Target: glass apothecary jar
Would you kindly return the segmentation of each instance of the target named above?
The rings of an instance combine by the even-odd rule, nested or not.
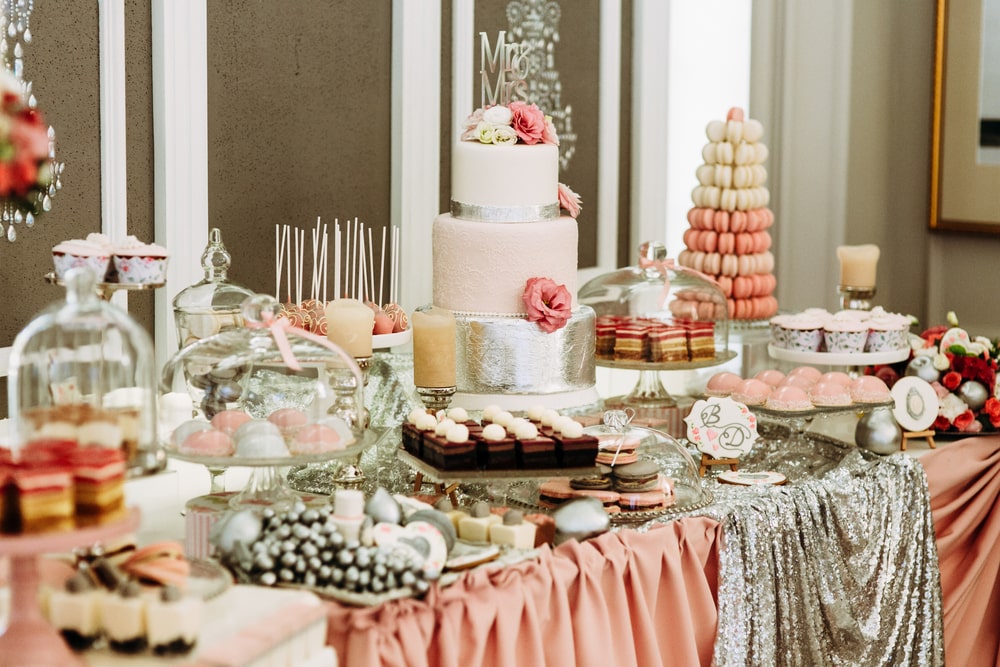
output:
[[[130,474],[148,474],[164,468],[165,459],[157,438],[156,419],[156,374],[152,343],[149,334],[123,310],[98,298],[96,291],[97,277],[89,269],[76,269],[66,276],[66,299],[43,310],[16,337],[11,349],[8,388],[9,407],[15,448],[23,448],[35,443],[58,441],[83,446],[120,447],[124,452]]]
[[[180,291],[172,301],[179,348],[220,332],[241,327],[243,323],[241,306],[248,297],[254,296],[254,292],[229,280],[228,275],[232,259],[222,242],[221,233],[218,228],[211,228],[209,235],[209,241],[201,258],[201,263],[205,273],[203,280]]]
[[[241,311],[245,326],[215,334],[184,347],[166,363],[159,379],[161,433],[169,453],[183,459],[223,465],[275,465],[283,459],[325,460],[339,455],[345,448],[362,443],[367,426],[363,373],[353,358],[330,340],[291,326],[287,319],[279,318],[280,304],[269,295],[256,295],[244,301]]]

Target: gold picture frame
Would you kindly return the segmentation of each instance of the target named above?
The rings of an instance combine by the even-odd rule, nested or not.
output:
[[[930,194],[930,229],[1000,234],[1000,164],[984,164],[979,159],[980,97],[983,78],[980,67],[983,33],[983,0],[938,0],[936,9],[934,75],[932,120]]]

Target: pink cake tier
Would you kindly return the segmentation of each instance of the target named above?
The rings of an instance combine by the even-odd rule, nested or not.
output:
[[[678,257],[678,264],[710,276],[717,282],[726,297],[730,319],[755,320],[770,318],[777,312],[778,305],[773,295],[776,285],[770,231],[775,218],[769,207],[769,191],[765,186],[767,175],[764,165],[768,155],[767,147],[761,142],[763,127],[759,121],[744,118],[743,109],[731,108],[725,121],[711,121],[705,130],[709,140],[702,152],[704,162],[697,170],[698,185],[692,192],[693,207],[688,214],[689,227],[684,236],[685,249]]]

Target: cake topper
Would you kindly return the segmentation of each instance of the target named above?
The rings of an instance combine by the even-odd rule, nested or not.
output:
[[[532,49],[528,43],[506,42],[506,31],[499,31],[495,45],[491,49],[488,36],[485,32],[480,32],[481,52],[481,102],[483,107],[500,104],[505,106],[515,99],[526,99],[527,89],[526,80],[530,70],[529,54]]]

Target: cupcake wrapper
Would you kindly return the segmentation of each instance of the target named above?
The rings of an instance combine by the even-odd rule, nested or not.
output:
[[[787,330],[787,341],[786,345],[787,349],[798,351],[815,352],[821,350],[824,338],[822,329],[804,330]]]
[[[867,331],[847,332],[849,331],[826,331],[824,335],[827,351],[834,353],[859,353],[864,351],[869,334]]]
[[[110,255],[80,256],[66,254],[54,255],[53,254],[53,261],[56,278],[63,281],[67,274],[71,269],[83,267],[91,269],[97,277],[98,282],[104,282],[108,270],[111,258]]]
[[[786,348],[788,345],[788,330],[779,325],[771,324],[770,329],[771,340],[774,345],[779,348]]]
[[[871,330],[868,334],[865,346],[865,351],[872,352],[881,352],[904,349],[908,346],[906,330]]]
[[[114,256],[113,261],[117,276],[117,282],[133,284],[155,284],[165,282],[167,258],[132,256]]]

